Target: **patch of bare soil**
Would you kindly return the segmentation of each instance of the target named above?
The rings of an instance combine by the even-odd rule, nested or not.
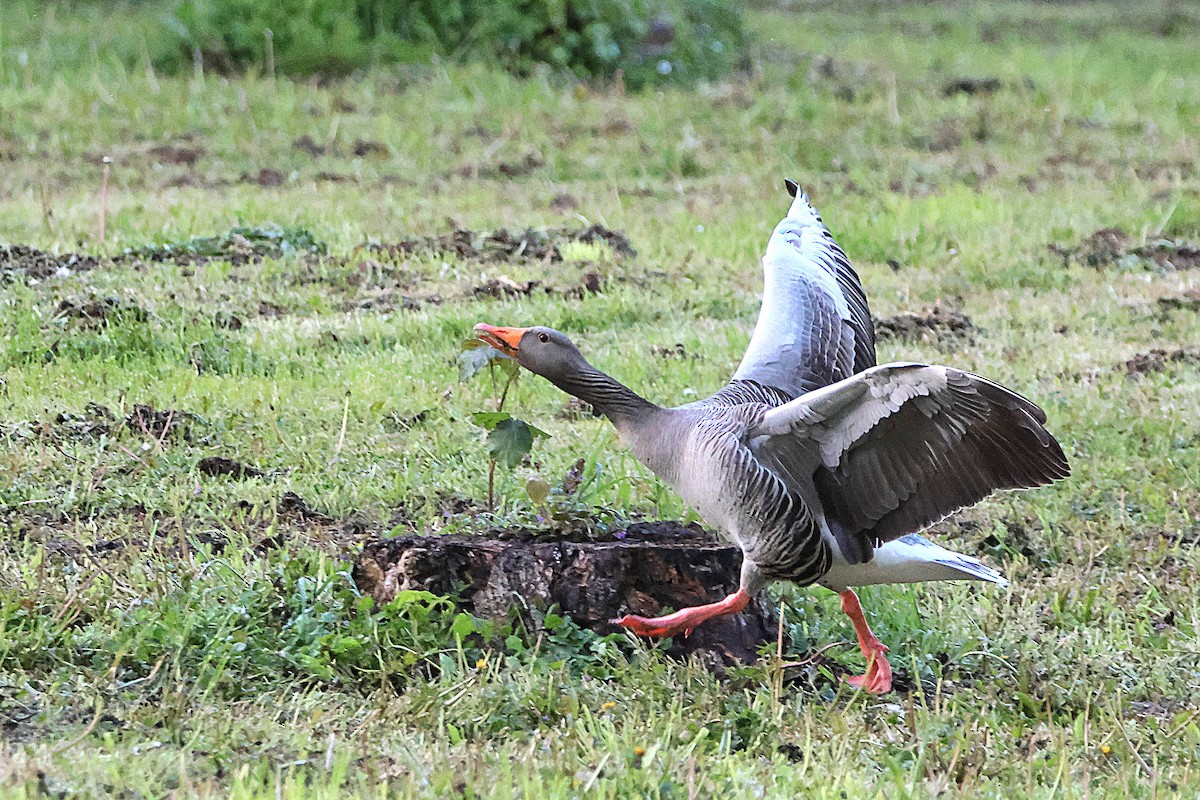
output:
[[[1200,313],[1200,289],[1190,289],[1179,295],[1163,297],[1159,298],[1157,302],[1160,308],[1164,311],[1184,310],[1193,312]]]
[[[226,311],[217,311],[212,318],[212,324],[218,328],[235,331],[243,328],[245,324],[243,319],[237,315]]]
[[[255,183],[264,188],[272,188],[277,187],[286,182],[287,176],[280,170],[270,167],[263,167],[256,173],[252,174],[248,173],[243,175],[241,181],[247,183]]]
[[[218,456],[209,456],[201,459],[197,464],[197,468],[200,473],[210,477],[220,477],[224,476],[239,479],[254,477],[262,477],[265,473],[255,467],[247,465],[230,458]]]
[[[306,134],[293,141],[292,145],[294,149],[299,150],[307,154],[311,157],[316,158],[326,154],[326,147],[317,143],[310,135]]]
[[[135,303],[113,297],[95,299],[81,300],[66,298],[60,301],[54,312],[54,319],[74,321],[82,327],[96,329],[124,321],[145,322],[149,320],[149,313]]]
[[[578,210],[580,207],[580,201],[574,195],[564,192],[560,192],[552,197],[549,202],[549,207],[554,211],[558,213],[566,213]]]
[[[564,227],[541,229],[478,231],[458,229],[439,236],[418,238],[387,244],[373,244],[366,246],[370,252],[395,256],[403,256],[417,254],[452,255],[462,260],[489,262],[536,261],[562,262],[561,246],[573,242],[606,244],[618,258],[635,257],[636,252],[623,232],[611,230],[601,225],[591,225],[583,228]]]
[[[474,287],[473,292],[476,297],[489,297],[497,299],[503,299],[523,296],[528,297],[536,290],[540,288],[547,292],[541,281],[533,280],[518,282],[503,275]]]
[[[151,404],[135,404],[123,423],[127,429],[135,434],[149,435],[160,441],[179,438],[189,441],[192,437],[192,426],[198,419],[191,413],[174,409],[155,409]]]
[[[1065,262],[1073,261],[1097,268],[1129,262],[1150,262],[1160,268],[1178,270],[1188,270],[1200,268],[1200,247],[1186,242],[1158,238],[1140,245],[1125,231],[1117,226],[1096,230],[1073,248],[1052,243],[1049,250],[1063,258]]]
[[[357,139],[352,146],[352,151],[355,157],[387,157],[390,153],[389,149],[384,143],[372,140],[362,139]]]
[[[204,154],[203,148],[184,142],[166,142],[152,146],[147,152],[157,163],[165,165],[176,165],[189,167],[194,167],[197,162]]]
[[[963,341],[973,341],[976,329],[972,321],[967,315],[935,306],[924,313],[905,312],[894,316],[876,320],[874,324],[876,338],[880,340],[897,339],[904,341],[932,341],[945,344],[953,344]]]
[[[1000,89],[1002,84],[999,78],[992,76],[985,77],[958,77],[948,82],[943,86],[942,95],[949,97],[957,94],[980,95],[991,95]]]
[[[517,161],[502,161],[491,164],[466,164],[457,171],[460,177],[471,179],[480,178],[510,178],[527,176],[543,166],[545,162],[540,153],[528,152]]]
[[[342,306],[343,311],[372,311],[382,313],[391,313],[397,311],[416,311],[427,305],[440,305],[443,298],[439,295],[432,295],[421,297],[388,291],[383,291],[363,299],[357,299],[346,302]]]
[[[325,525],[333,524],[334,520],[329,516],[321,512],[313,510],[301,496],[292,491],[287,491],[281,498],[277,505],[277,513],[281,516],[304,522]]]
[[[1160,372],[1166,369],[1171,365],[1200,365],[1200,348],[1193,348],[1168,350],[1156,348],[1136,355],[1124,363],[1124,368],[1127,376],[1134,379],[1146,374]]]
[[[93,269],[99,265],[99,259],[89,255],[73,253],[53,254],[24,245],[0,245],[0,277],[12,277],[23,276],[30,279],[43,280],[53,277],[65,277],[75,273]]]
[[[55,417],[53,425],[55,429],[51,433],[58,433],[66,438],[79,439],[87,439],[94,438],[111,433],[117,424],[117,418],[107,407],[93,402],[88,404],[82,413],[68,412],[62,412]]]
[[[600,293],[603,289],[603,280],[601,274],[593,270],[585,273],[582,280],[582,288],[588,293]]]
[[[90,401],[82,411],[65,411],[58,414],[51,420],[16,424],[37,435],[47,437],[53,441],[89,439],[105,436],[114,436],[123,431],[139,436],[149,436],[162,442],[178,438],[188,441],[194,440],[194,428],[199,418],[187,412],[173,409],[158,410],[148,404],[135,404],[127,415],[121,418],[105,405]]]

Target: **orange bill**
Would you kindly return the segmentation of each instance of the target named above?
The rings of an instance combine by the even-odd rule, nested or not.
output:
[[[479,322],[474,329],[478,338],[506,355],[513,356],[518,352],[520,342],[528,328],[498,327]]]

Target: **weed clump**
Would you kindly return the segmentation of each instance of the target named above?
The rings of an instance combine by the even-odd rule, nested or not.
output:
[[[743,62],[747,36],[740,7],[730,0],[566,0],[560,3],[487,2],[483,0],[418,0],[402,3],[371,0],[343,3],[332,0],[282,0],[268,4],[246,0],[182,0],[169,24],[179,44],[163,64],[181,71],[190,67],[197,52],[209,67],[228,72],[259,64],[290,74],[346,74],[377,60],[416,64],[434,57],[459,58],[466,54],[523,75],[545,67],[585,80],[621,78],[631,89],[666,82],[690,82],[717,78]]]

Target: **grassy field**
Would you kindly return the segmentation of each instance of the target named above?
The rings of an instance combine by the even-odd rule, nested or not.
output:
[[[1200,15],[1188,4],[985,4],[756,7],[755,72],[715,86],[632,95],[462,66],[388,71],[322,85],[261,77],[167,76],[117,60],[157,23],[143,6],[93,10],[4,0],[0,19],[0,796],[307,797],[1193,797],[1200,793],[1200,273],[1193,245],[1200,241]],[[366,536],[543,524],[524,487],[530,477],[555,485],[584,456],[588,480],[559,510],[608,522],[636,517],[688,519],[690,511],[619,446],[608,423],[570,411],[553,386],[527,378],[509,400],[512,411],[549,432],[529,464],[499,475],[497,512],[485,514],[486,450],[470,413],[493,407],[487,378],[458,383],[457,349],[476,321],[562,328],[595,363],[659,403],[681,403],[722,386],[741,356],[757,311],[762,246],[787,204],[782,178],[799,179],[860,271],[877,319],[913,313],[936,327],[880,341],[880,360],[930,360],[979,371],[1039,401],[1072,461],[1073,478],[1050,488],[992,499],[936,527],[932,536],[1004,568],[1011,587],[884,587],[862,592],[869,615],[913,691],[875,698],[852,694],[833,673],[862,667],[856,647],[840,647],[781,675],[775,654],[721,679],[634,642],[577,631],[463,637],[479,627],[446,604],[417,596],[378,611],[356,595],[347,565]],[[586,222],[624,233],[637,255],[595,243],[567,243],[561,261],[370,247],[461,231],[583,226]],[[792,661],[853,636],[831,593],[778,586],[771,593],[786,609]],[[248,469],[212,476],[215,455]]]

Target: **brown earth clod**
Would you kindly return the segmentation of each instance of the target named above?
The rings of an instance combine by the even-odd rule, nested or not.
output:
[[[53,254],[24,245],[0,245],[0,276],[13,275],[23,275],[34,280],[43,280],[53,277],[64,276],[96,268],[100,260],[90,255],[74,253]]]
[[[1200,348],[1193,348],[1169,350],[1157,348],[1137,354],[1123,364],[1127,376],[1136,379],[1146,374],[1164,371],[1170,365],[1200,365]]]
[[[1103,268],[1132,258],[1135,262],[1149,262],[1160,268],[1180,271],[1200,268],[1200,246],[1186,242],[1160,238],[1137,244],[1131,235],[1120,227],[1107,227],[1095,231],[1074,247],[1053,244],[1049,245],[1051,252],[1068,261],[1073,261],[1095,268]]]
[[[111,323],[123,321],[146,322],[149,318],[149,312],[132,302],[113,297],[86,300],[62,299],[56,307],[54,313],[54,319],[74,320],[84,327],[93,328],[101,328]]]
[[[204,154],[203,148],[185,143],[176,143],[164,142],[151,147],[147,152],[157,163],[190,167],[194,167],[197,162]]]
[[[207,456],[197,461],[197,469],[200,473],[210,477],[217,477],[226,476],[238,479],[261,477],[265,474],[255,467],[247,465],[230,458],[219,456]]]
[[[1157,301],[1158,306],[1162,311],[1166,312],[1178,310],[1182,310],[1200,313],[1200,289],[1190,289],[1179,295],[1160,297]]]
[[[942,92],[943,96],[949,97],[956,94],[983,95],[993,94],[1001,88],[1001,81],[998,77],[989,76],[987,77],[960,77],[947,82],[943,87]]]
[[[160,441],[176,436],[189,437],[190,426],[196,417],[190,413],[173,409],[155,409],[151,404],[135,404],[125,420],[125,427],[134,434],[149,435]]]
[[[875,333],[878,340],[898,339],[904,341],[933,341],[943,343],[954,343],[961,340],[972,341],[977,330],[970,317],[959,312],[945,309],[936,306],[923,313],[907,312],[874,321]]]
[[[280,516],[290,518],[302,522],[324,525],[332,525],[334,522],[333,518],[323,513],[313,510],[301,496],[292,491],[288,491],[282,496],[277,505],[277,511]]]

